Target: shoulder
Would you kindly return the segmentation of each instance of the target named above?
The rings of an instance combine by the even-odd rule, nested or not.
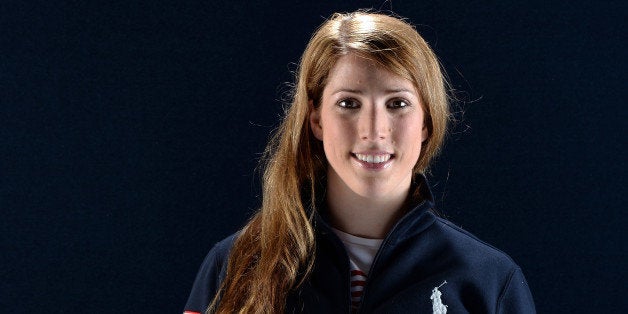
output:
[[[464,262],[465,266],[472,268],[490,269],[494,272],[500,270],[509,274],[519,267],[507,254],[477,237],[471,233],[457,226],[453,223],[443,218],[437,218],[431,229],[442,242],[441,244],[448,247],[452,258]]]
[[[226,266],[232,246],[238,234],[237,233],[231,235],[215,244],[211,250],[209,251],[200,267],[199,275],[205,275],[205,279],[213,279],[218,280],[223,270]],[[206,278],[210,276],[216,278]],[[198,281],[198,275],[197,278]]]
[[[520,267],[504,252],[481,240],[469,232],[442,218],[437,218],[431,229],[433,237],[440,238],[438,246],[445,258],[450,271],[449,278],[454,286],[459,285],[461,297],[466,299],[467,307],[485,310],[497,313],[534,313],[534,303],[527,283]]]
[[[231,248],[234,242],[238,235],[238,233],[235,233],[222,240],[215,244],[213,248],[209,252],[206,257],[204,263],[217,263],[221,264],[225,262],[228,258]]]
[[[224,278],[230,251],[238,234],[236,233],[215,244],[206,256],[198,272],[189,297],[184,310],[193,313],[200,312],[204,312],[207,307],[217,293]]]

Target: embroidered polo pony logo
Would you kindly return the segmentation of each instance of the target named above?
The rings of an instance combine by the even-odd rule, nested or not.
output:
[[[431,297],[430,298],[432,301],[433,314],[446,314],[447,312],[447,306],[442,303],[441,297],[442,293],[439,289],[441,287],[447,283],[445,280],[442,284],[437,287],[433,288]]]

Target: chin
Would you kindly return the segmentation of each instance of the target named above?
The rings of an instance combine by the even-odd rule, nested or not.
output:
[[[355,186],[350,189],[356,194],[362,198],[371,199],[378,199],[386,197],[391,195],[390,191],[384,187],[376,185],[371,185],[365,186],[361,184],[359,186]]]

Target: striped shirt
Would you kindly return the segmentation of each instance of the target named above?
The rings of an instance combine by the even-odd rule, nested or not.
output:
[[[340,239],[343,243],[347,251],[350,261],[351,283],[350,287],[351,295],[352,310],[355,312],[359,308],[371,265],[376,254],[383,241],[382,239],[371,239],[359,237],[346,233],[336,229],[332,228],[334,232]]]
[[[351,296],[352,311],[356,312],[359,307],[363,293],[364,288],[366,284],[367,276],[363,271],[358,268],[352,260],[351,262],[351,271],[350,269],[351,276],[350,278],[351,282],[350,286]]]

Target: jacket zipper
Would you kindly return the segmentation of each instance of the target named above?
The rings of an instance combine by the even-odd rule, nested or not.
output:
[[[372,275],[374,270],[382,253],[383,248],[385,248],[392,237],[396,229],[403,221],[403,220],[407,219],[408,215],[406,214],[398,221],[395,224],[388,234],[385,238],[381,245],[376,254],[369,270],[369,274],[365,283],[364,290],[363,288],[362,298],[356,314],[359,314],[363,312],[363,306],[365,303],[371,279],[371,273]],[[426,201],[424,199],[418,206],[414,207],[415,209],[424,206]]]

